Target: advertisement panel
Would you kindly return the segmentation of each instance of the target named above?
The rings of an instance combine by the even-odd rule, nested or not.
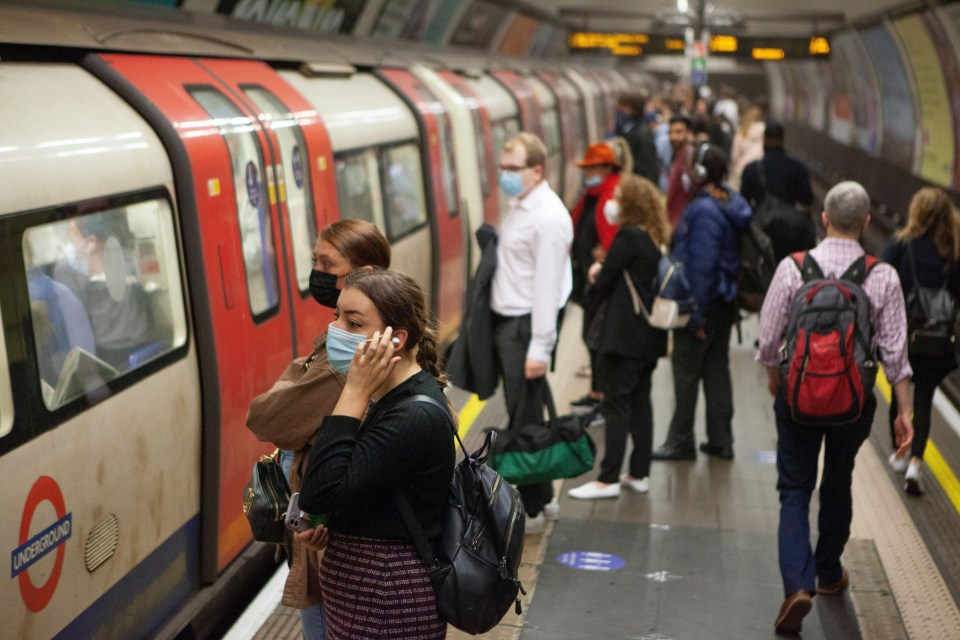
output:
[[[888,161],[909,171],[914,171],[916,120],[914,104],[913,88],[896,37],[884,24],[860,31],[860,36],[877,76],[881,99],[882,108],[883,136],[881,150],[882,156]]]
[[[892,25],[900,37],[914,81],[914,92],[919,106],[916,125],[919,165],[917,175],[935,184],[950,187],[953,183],[954,161],[954,140],[952,120],[946,87],[937,52],[920,15],[916,14],[893,21]]]

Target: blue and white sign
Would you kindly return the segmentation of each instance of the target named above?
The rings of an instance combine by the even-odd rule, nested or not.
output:
[[[253,161],[249,161],[246,166],[245,177],[246,188],[251,205],[255,208],[259,206],[261,193],[259,176],[257,168]]]
[[[304,177],[302,159],[299,145],[295,145],[292,152],[292,157],[291,161],[294,178],[298,189],[303,189]]]
[[[557,562],[569,567],[582,570],[597,571],[614,571],[620,569],[626,564],[624,559],[618,556],[602,552],[588,551],[575,551],[561,554],[556,558]]]

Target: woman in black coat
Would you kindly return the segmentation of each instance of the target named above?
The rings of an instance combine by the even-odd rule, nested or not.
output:
[[[911,200],[907,224],[895,234],[894,240],[885,250],[883,259],[897,269],[904,294],[907,299],[916,285],[934,289],[946,288],[956,299],[960,294],[960,239],[958,214],[948,194],[940,188],[926,187],[919,190]],[[914,425],[915,433],[909,463],[906,457],[898,458],[894,452],[888,460],[896,472],[905,472],[905,486],[907,493],[921,495],[920,468],[930,431],[933,394],[947,374],[958,367],[955,350],[951,347],[938,356],[921,356],[911,349],[909,357],[913,375],[911,380],[914,384]],[[898,405],[894,399],[890,407],[891,436]]]
[[[587,483],[568,492],[571,497],[582,499],[611,498],[619,496],[621,483],[640,493],[647,492],[653,433],[653,417],[651,399],[651,378],[659,357],[666,355],[667,332],[649,326],[642,314],[635,313],[633,302],[624,274],[628,274],[648,310],[652,303],[654,282],[662,247],[669,241],[669,227],[656,186],[648,180],[634,175],[624,175],[604,211],[609,222],[619,224],[620,228],[603,263],[595,263],[587,275],[592,286],[587,292],[585,306],[597,308],[606,303],[606,312],[599,314],[602,324],[597,342],[600,355],[600,389],[605,394],[601,410],[605,419],[605,455],[598,480]],[[628,433],[632,438],[634,447],[626,474],[620,475]]]

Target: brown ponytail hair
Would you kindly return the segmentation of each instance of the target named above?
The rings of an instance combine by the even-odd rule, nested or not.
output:
[[[439,355],[436,330],[431,326],[424,294],[418,283],[410,277],[400,272],[387,269],[357,269],[350,273],[345,280],[344,288],[353,287],[358,289],[372,301],[385,325],[391,327],[396,331],[401,329],[407,331],[408,337],[404,350],[411,350],[416,347],[416,362],[436,379],[441,388],[447,387],[447,381],[439,366]]]
[[[331,244],[350,264],[354,268],[369,266],[385,269],[389,268],[391,259],[391,249],[389,243],[379,229],[371,223],[361,219],[348,219],[333,223],[321,231],[319,238]]]

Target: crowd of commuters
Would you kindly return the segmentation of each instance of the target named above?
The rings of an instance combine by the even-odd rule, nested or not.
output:
[[[578,163],[583,173],[583,195],[569,212],[548,182],[544,141],[524,131],[499,148],[499,188],[509,199],[498,229],[482,229],[483,259],[468,313],[487,353],[470,352],[486,368],[485,387],[501,382],[510,428],[544,422],[547,377],[568,300],[583,307],[583,337],[589,351],[590,392],[573,409],[604,418],[605,448],[597,479],[568,490],[575,499],[617,498],[623,487],[647,493],[652,460],[695,460],[698,451],[726,460],[734,459],[733,398],[728,346],[739,313],[736,301],[742,236],[765,199],[778,198],[809,223],[813,196],[806,167],[784,151],[784,128],[753,105],[739,105],[730,94],[713,104],[701,99],[681,102],[629,91],[619,97],[613,135],[625,140],[626,159],[604,140],[591,143]],[[392,495],[399,490],[410,500],[428,536],[436,539],[454,458],[449,416],[405,399],[422,393],[444,402],[445,379],[423,292],[408,276],[390,270],[390,244],[372,224],[348,219],[325,228],[316,242],[310,288],[317,303],[335,309],[335,321],[315,341],[315,351],[292,362],[273,387],[252,401],[247,425],[260,438],[279,447],[287,476],[307,512],[328,515],[326,523],[293,535],[283,603],[301,610],[304,638],[351,638],[361,629],[392,637],[445,637],[430,581]],[[850,580],[839,560],[850,533],[852,461],[870,430],[877,403],[871,393],[855,423],[839,430],[798,424],[790,410],[780,369],[792,300],[806,278],[792,257],[780,261],[760,316],[757,361],[766,367],[777,427],[777,485],[781,502],[779,545],[785,600],[774,624],[778,632],[798,632],[815,594],[839,594]],[[890,408],[891,466],[904,474],[907,492],[921,494],[919,470],[928,436],[933,389],[958,365],[954,351],[934,357],[909,352],[905,306],[916,286],[960,294],[960,237],[957,211],[946,192],[928,187],[913,198],[906,227],[895,235],[880,264],[863,279],[875,344],[895,396]],[[827,237],[818,245],[779,247],[781,253],[807,249],[826,277],[839,277],[864,254],[858,240],[870,221],[870,198],[859,184],[844,181],[828,191],[820,221]],[[671,333],[651,326],[637,305],[650,308],[659,262],[667,252],[683,263],[695,305],[687,325]],[[676,401],[665,442],[655,449],[651,381],[659,359],[670,355]],[[519,487],[531,534],[560,509],[550,482]],[[820,493],[819,543],[810,546],[809,507],[822,446],[826,449]],[[695,411],[701,382],[706,399],[706,438],[696,447]],[[908,384],[917,386],[911,404]]]

